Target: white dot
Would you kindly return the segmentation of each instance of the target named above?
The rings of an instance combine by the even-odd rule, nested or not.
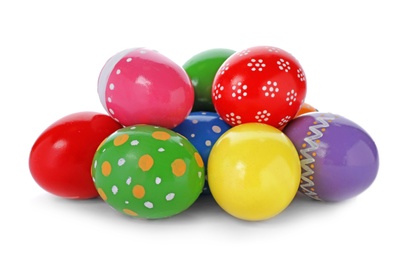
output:
[[[145,207],[150,208],[150,209],[154,207],[153,203],[148,201],[147,200],[144,204]]]
[[[193,138],[194,136],[195,138],[195,134],[193,132],[190,136]]]
[[[206,146],[211,146],[212,144],[213,143],[209,140],[206,140],[205,143]]]
[[[112,82],[109,86],[110,91],[111,90],[114,90],[115,86]]]
[[[166,200],[168,201],[172,200],[175,196],[175,194],[174,193],[170,193],[166,195]]]
[[[95,160],[94,164],[94,168],[98,167],[97,166],[97,160]]]
[[[128,58],[127,57],[126,62],[131,62],[132,60],[132,58]]]
[[[161,148],[158,149],[158,152],[164,152],[165,150],[165,149],[161,147]]]
[[[113,185],[111,189],[113,194],[116,195],[118,191],[118,187],[114,185],[114,187]]]
[[[212,131],[216,133],[220,133],[221,132],[221,128],[218,126],[214,125],[213,127],[212,125]]]
[[[108,97],[107,100],[110,104],[112,101],[111,97]]]
[[[109,107],[109,112],[113,115],[114,115],[114,111],[110,108]]]
[[[194,119],[196,120],[192,120],[193,125],[194,124],[197,124],[198,122],[198,120]]]
[[[245,92],[244,91],[243,96],[247,96],[247,92]]]
[[[247,85],[245,85],[241,88],[244,90],[248,89],[247,88]]]
[[[160,184],[161,182],[162,181],[160,177],[156,177],[155,182],[156,184]]]
[[[128,204],[129,204],[129,201],[126,201],[123,203]]]
[[[125,159],[124,158],[120,158],[118,161],[118,165],[120,166],[124,165],[125,161]]]
[[[132,178],[130,177],[128,177],[126,181],[126,184],[129,185],[131,184]]]
[[[198,173],[198,177],[201,178],[202,176],[202,172],[200,170]]]
[[[139,141],[137,140],[133,140],[132,142],[131,140],[131,145],[134,146],[138,145],[139,143]]]
[[[116,72],[117,75],[121,73],[121,70],[119,69],[117,69]]]

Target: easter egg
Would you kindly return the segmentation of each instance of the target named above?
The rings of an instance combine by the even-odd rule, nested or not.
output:
[[[224,61],[236,51],[228,49],[220,48],[212,48],[199,53],[193,56],[183,64],[183,67],[186,71],[190,79],[195,92],[195,98],[193,107],[192,111],[210,111],[214,112],[215,110],[212,100],[211,90],[214,78],[217,71]]]
[[[194,146],[185,138],[179,134],[166,128],[148,125],[136,125],[122,128],[112,134],[101,143],[94,156],[92,167],[92,175],[95,186],[101,198],[113,208],[119,212],[132,217],[148,219],[154,219],[170,217],[180,213],[189,208],[196,200],[202,191],[204,183],[204,166],[202,158]]]
[[[233,126],[244,123],[255,122],[264,123],[279,128],[294,118],[305,98],[306,94],[306,78],[303,70],[299,62],[288,52],[279,48],[268,46],[255,46],[235,53],[225,60],[219,69],[215,76],[212,89],[212,99],[216,112],[229,124]]]
[[[215,143],[209,155],[207,172],[209,185],[211,193],[220,207],[234,217],[248,221],[260,221],[272,218],[287,208],[297,193],[301,176],[299,156],[296,149],[290,140],[283,132],[272,126],[260,123],[245,123],[233,127],[226,131]]]
[[[318,112],[318,110],[316,108],[309,104],[305,102],[303,103],[302,103],[300,108],[298,112],[296,113],[295,117],[308,113],[313,112]]]
[[[187,74],[183,68],[165,56],[153,50],[145,48],[137,48],[133,49],[127,49],[116,54],[109,59],[103,67],[98,78],[98,92],[101,103],[110,116],[125,126],[137,124],[146,124],[172,128],[181,123],[191,111],[194,103],[194,90]]]
[[[301,168],[301,180],[299,191],[303,194],[315,200],[333,202],[346,200],[357,196],[369,188],[374,181],[377,175],[379,164],[379,159],[377,146],[371,136],[359,125],[351,120],[336,114],[330,113],[312,112],[301,115],[297,117],[287,124],[283,131],[293,142],[300,156]]]
[[[205,112],[195,111],[190,113],[190,114],[182,123],[172,130],[186,137],[194,146],[198,151],[204,161],[205,169],[206,170],[209,154],[213,146],[220,136],[226,131],[232,127],[222,120],[218,114],[214,112]],[[209,194],[209,187],[206,180],[207,176],[206,171],[205,174],[204,194]]]
[[[31,149],[29,157],[29,168],[32,176],[36,183],[46,191],[56,196],[69,199],[87,199],[99,197],[90,174],[90,169],[95,151],[99,145],[104,139],[115,131],[122,128],[123,126],[107,115],[96,112],[78,112],[63,117],[53,123],[44,130],[36,140]]]

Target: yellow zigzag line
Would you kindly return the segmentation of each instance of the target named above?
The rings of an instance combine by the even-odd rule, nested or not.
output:
[[[314,182],[308,178],[315,173],[309,165],[315,162],[315,159],[309,154],[315,151],[319,148],[319,144],[314,140],[320,139],[323,135],[322,131],[318,129],[323,128],[329,127],[327,120],[332,120],[335,118],[327,118],[319,117],[315,120],[321,123],[310,126],[309,129],[313,134],[304,138],[304,141],[308,144],[308,148],[300,149],[300,153],[305,159],[301,160],[301,166],[303,170],[301,177],[302,181],[300,187],[305,195],[317,200],[320,200],[316,192],[309,189],[314,186]]]

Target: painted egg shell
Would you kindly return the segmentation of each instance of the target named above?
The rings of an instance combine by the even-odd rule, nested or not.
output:
[[[193,56],[183,64],[183,67],[186,71],[190,78],[195,91],[195,99],[192,111],[207,111],[216,112],[212,101],[212,96],[211,91],[213,82],[215,75],[219,68],[226,59],[230,56],[236,52],[230,49],[218,48],[212,48],[199,53]]]
[[[109,59],[101,70],[98,80],[98,92],[100,101],[109,115],[125,126],[137,124],[144,124],[155,125],[168,128],[172,128],[181,123],[191,111],[194,103],[194,90],[187,74],[183,68],[168,58],[156,51],[145,48],[138,48],[134,49],[128,49],[118,53]]]
[[[113,133],[100,145],[95,154],[92,169],[92,174],[95,186],[101,198],[119,212],[138,218],[155,219],[173,216],[189,208],[196,200],[202,191],[204,183],[204,166],[202,158],[194,146],[185,138],[179,134],[166,128],[147,125],[136,125],[123,128]]]
[[[212,148],[214,144],[223,133],[228,130],[231,126],[221,119],[221,118],[217,113],[213,112],[203,112],[198,111],[194,112],[191,112],[189,116],[179,125],[172,130],[186,137],[196,148],[200,154],[204,162],[205,170],[207,165],[209,155]],[[205,194],[209,192],[209,188],[206,180],[204,187],[204,192]]]
[[[229,124],[233,126],[244,123],[253,122],[265,123],[278,128],[285,125],[289,121],[294,118],[305,98],[306,94],[306,78],[303,69],[297,60],[288,52],[279,48],[268,46],[256,46],[235,53],[225,60],[219,69],[214,79],[212,90],[212,98],[216,112]]]
[[[344,117],[332,113],[310,112],[297,117],[287,124],[283,131],[293,142],[298,151],[301,164],[302,175],[299,191],[312,199],[324,201],[341,201],[352,198],[360,194],[370,187],[377,175],[379,164],[379,159],[377,147],[371,136],[360,126],[356,123]]]

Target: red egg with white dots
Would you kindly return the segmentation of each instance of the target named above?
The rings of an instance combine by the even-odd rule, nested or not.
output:
[[[229,124],[233,126],[245,123],[254,122],[264,123],[276,127],[281,127],[294,118],[304,101],[306,94],[306,78],[302,67],[296,58],[286,51],[277,47],[265,46],[255,46],[235,53],[226,60],[221,66],[215,76],[212,88],[212,99],[216,112]]]
[[[128,126],[138,124],[146,124],[159,126],[167,128],[173,128],[180,124],[188,115],[191,111],[194,103],[194,89],[188,75],[183,68],[167,57],[154,50],[146,48],[137,48],[133,49],[127,49],[117,53],[108,60],[101,71],[98,80],[98,93],[101,102],[108,114],[124,126]]]

